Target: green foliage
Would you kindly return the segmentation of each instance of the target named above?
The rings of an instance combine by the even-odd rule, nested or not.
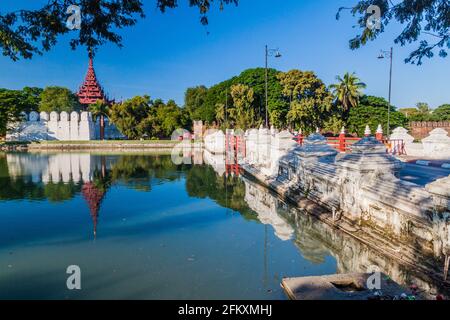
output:
[[[379,37],[386,29],[391,20],[395,20],[403,25],[403,29],[394,42],[403,46],[419,41],[419,47],[410,53],[409,57],[405,59],[406,63],[413,63],[421,64],[423,58],[432,58],[437,51],[440,57],[447,57],[450,46],[449,4],[448,0],[420,0],[395,2],[384,0],[359,0],[354,7],[350,9],[353,16],[357,16],[357,24],[362,32],[349,41],[350,49],[356,49]],[[371,29],[367,28],[367,21],[370,15],[366,12],[370,5],[377,5],[381,10],[381,28],[377,29],[375,28]],[[336,18],[339,19],[341,11],[348,8],[340,8]],[[431,44],[427,38],[432,39]]]
[[[20,112],[38,111],[40,99],[40,95],[43,89],[37,88],[26,87],[21,90],[14,90],[4,89],[0,88],[0,136],[5,136],[7,129],[7,123],[9,123],[21,120]]]
[[[100,117],[102,116],[107,117],[109,113],[109,107],[107,103],[102,100],[97,100],[93,105],[92,103],[89,107],[89,111],[91,112],[94,122],[95,121]]]
[[[404,108],[397,110],[402,113],[406,118],[411,119],[417,117],[422,116],[418,110],[416,109],[418,108]]]
[[[100,129],[100,140],[104,140],[105,118],[106,117],[108,117],[109,111],[109,107],[107,103],[105,101],[101,100],[97,100],[94,104],[89,105],[89,110],[91,113],[94,121],[97,121],[97,119],[100,119],[99,123]]]
[[[431,116],[434,121],[450,121],[450,104],[445,104],[443,105],[442,105],[433,111]]]
[[[24,107],[22,103],[23,103],[23,97],[21,92],[13,90],[0,89],[0,137],[6,135],[7,131],[7,124],[13,122],[22,120],[20,114]]]
[[[69,113],[73,111],[77,111],[81,109],[81,106],[78,101],[78,97],[74,93],[68,89],[63,87],[51,86],[44,89],[40,95],[39,111],[43,111],[49,113],[53,111],[60,112],[64,111]]]
[[[186,180],[186,190],[190,197],[203,198],[210,198],[222,207],[230,208],[232,212],[239,212],[245,219],[257,221],[257,216],[248,206],[245,200],[245,183],[241,178],[234,176],[219,176],[211,166],[175,165],[169,155],[156,155],[152,156],[142,155],[122,155],[120,156],[111,156],[108,162],[112,165],[107,168],[103,164],[105,159],[101,159],[102,165],[94,169],[93,180],[96,189],[105,194],[112,185],[119,183],[131,189],[146,192],[152,191],[152,185],[164,181],[175,181]],[[59,202],[72,199],[82,191],[82,184],[66,183],[61,182],[57,183],[51,182],[46,184],[34,183],[28,176],[10,176],[6,156],[0,153],[0,200],[19,200],[23,199],[38,200],[48,200],[52,202]]]
[[[255,126],[255,116],[252,104],[254,100],[254,93],[253,89],[246,85],[236,84],[231,87],[231,94],[233,101],[233,106],[226,111],[229,113],[230,122],[231,120],[235,127],[244,130]]]
[[[23,96],[21,104],[22,111],[29,113],[29,112],[34,111],[39,111],[39,106],[41,99],[41,95],[43,91],[43,89],[42,88],[32,87],[24,87],[22,90],[22,96]]]
[[[417,103],[415,108],[406,108],[398,110],[403,113],[407,117],[409,121],[450,121],[450,104],[444,104],[434,110],[431,109],[428,104],[424,103]]]
[[[173,132],[177,129],[186,127],[189,123],[188,119],[187,112],[177,106],[174,100],[169,100],[166,105],[161,99],[152,101],[149,96],[137,96],[120,104],[114,104],[111,108],[109,114],[111,120],[117,127],[120,131],[130,139],[151,138],[155,137],[162,138],[170,137]]]
[[[416,107],[419,113],[425,115],[430,114],[431,109],[428,104],[423,102],[420,102],[416,104]]]
[[[285,73],[280,73],[278,77],[283,88],[282,92],[285,97],[291,101],[291,106],[287,116],[287,121],[297,129],[301,128],[306,133],[312,132],[317,128],[323,127],[325,121],[330,117],[333,98],[325,85],[313,72],[309,71],[292,70]]]
[[[56,44],[59,37],[72,31],[65,26],[68,16],[66,12],[69,5],[74,4],[79,5],[82,11],[81,31],[69,33],[75,36],[69,41],[72,49],[82,46],[92,49],[109,42],[122,46],[122,38],[116,31],[125,27],[133,26],[137,23],[137,19],[145,17],[142,0],[125,0],[105,1],[79,0],[75,2],[66,0],[54,0],[40,7],[29,10],[24,9],[5,13],[0,12],[0,47],[5,55],[16,61],[21,57],[29,59],[35,55],[49,50]],[[214,1],[187,0],[190,6],[198,8],[201,16],[200,20],[205,26],[208,22],[207,14]],[[175,8],[179,5],[175,0],[155,0],[157,6],[162,13],[169,8]],[[220,5],[233,3],[237,5],[239,0],[220,0]]]
[[[112,105],[110,111],[110,119],[122,133],[130,139],[141,139],[146,132],[146,125],[144,121],[147,117],[149,113],[151,101],[149,96],[136,96],[121,103]]]
[[[192,120],[202,120],[209,123],[216,121],[220,123],[224,123],[224,111],[217,112],[220,106],[224,110],[225,106],[232,107],[231,87],[234,85],[245,85],[253,89],[254,94],[252,106],[256,121],[261,123],[265,118],[265,68],[246,69],[239,75],[208,88],[201,86],[187,89],[185,96],[185,108],[190,111]],[[285,123],[289,105],[282,97],[280,81],[277,78],[279,71],[272,69],[268,69],[268,104],[269,114],[272,124],[280,127]]]
[[[334,135],[336,135],[340,133],[343,127],[346,127],[346,124],[342,117],[342,113],[335,113],[325,120],[324,121],[322,129],[323,129],[323,132],[327,133],[331,133]]]
[[[162,100],[158,100],[151,106],[150,114],[146,120],[150,136],[155,137],[163,138],[164,137],[170,137],[175,130],[181,128],[185,127],[186,121],[182,109],[178,107],[174,100],[169,100],[166,105]]]
[[[373,132],[375,131],[379,124],[382,124],[385,131],[387,133],[388,111],[388,102],[383,98],[371,96],[364,96],[357,107],[351,109],[350,112],[347,124],[347,128],[350,133],[355,133],[359,136],[363,136],[366,125],[369,125]],[[396,111],[395,107],[390,106],[390,133],[395,128],[400,126],[405,127],[408,122],[405,116],[400,112]]]
[[[186,89],[185,98],[185,102],[184,109],[188,112],[191,119],[198,119],[207,120],[208,116],[205,112],[203,106],[205,103],[206,98],[208,89],[204,86],[199,86],[195,87]]]
[[[360,81],[360,79],[354,74],[345,73],[344,77],[342,78],[339,76],[335,77],[339,83],[330,85],[330,89],[331,89],[334,96],[336,105],[340,107],[343,111],[344,118],[347,119],[349,111],[352,107],[355,107],[359,104],[360,98],[362,95],[362,89],[366,88],[366,84]]]
[[[234,177],[230,175],[221,177],[217,174],[211,166],[205,167],[194,166],[186,173],[186,189],[190,197],[205,198],[209,198],[213,200],[218,204],[223,207],[229,208],[241,214],[246,220],[257,220],[257,216],[255,214],[248,206],[245,200],[245,184],[243,180],[238,177]]]

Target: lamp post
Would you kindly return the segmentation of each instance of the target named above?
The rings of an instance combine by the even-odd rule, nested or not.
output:
[[[390,135],[390,117],[391,103],[392,83],[393,63],[393,47],[391,47],[390,51],[385,51],[381,50],[380,54],[378,57],[378,59],[390,58],[390,65],[389,84],[389,88],[388,107],[388,114],[387,133],[387,137],[391,136]]]
[[[268,119],[268,60],[269,56],[273,56],[276,58],[281,58],[281,54],[278,49],[269,49],[267,45],[265,47],[265,109],[266,113],[265,120],[266,128],[270,127],[269,126]]]

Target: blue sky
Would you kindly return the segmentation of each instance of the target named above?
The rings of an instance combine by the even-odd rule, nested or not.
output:
[[[216,6],[209,15],[210,23],[206,28],[200,24],[198,10],[184,5],[188,1],[179,0],[180,8],[161,14],[155,9],[155,0],[144,0],[147,18],[131,28],[121,30],[124,48],[120,49],[112,44],[99,48],[95,63],[97,75],[110,96],[119,100],[138,95],[148,94],[153,98],[174,99],[182,106],[186,88],[202,84],[210,86],[238,74],[247,68],[264,66],[264,45],[279,49],[284,56],[280,59],[270,59],[270,66],[285,71],[295,68],[314,71],[327,85],[333,83],[336,75],[340,75],[347,71],[356,73],[368,86],[365,93],[380,96],[387,97],[389,68],[388,60],[377,60],[380,49],[389,49],[393,44],[395,53],[392,103],[398,107],[414,106],[419,101],[428,102],[433,108],[450,101],[450,58],[444,59],[437,57],[431,60],[426,60],[421,67],[402,62],[417,45],[402,47],[394,45],[393,40],[400,30],[400,26],[394,23],[390,25],[390,30],[377,40],[354,52],[348,48],[348,40],[355,35],[354,22],[348,13],[336,22],[335,15],[339,7],[353,5],[357,0],[240,0],[240,6],[226,6],[222,13]],[[14,62],[0,55],[0,87],[19,89],[25,86],[38,86],[61,85],[76,90],[84,78],[87,67],[87,55],[84,47],[72,52],[68,44],[69,36],[60,39],[59,44],[49,52],[29,60]],[[29,8],[45,1],[41,0],[2,0],[0,11],[5,12],[19,7]]]

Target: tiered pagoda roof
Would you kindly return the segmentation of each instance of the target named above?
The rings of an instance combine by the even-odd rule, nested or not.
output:
[[[94,103],[98,100],[102,100],[106,102],[110,102],[105,95],[103,89],[97,80],[93,64],[92,54],[89,54],[89,64],[87,73],[84,82],[80,88],[77,94],[79,98],[79,102],[84,105],[89,105]]]
[[[92,218],[94,226],[93,234],[95,238],[97,231],[97,225],[100,207],[105,195],[105,192],[96,187],[94,183],[88,182],[83,185],[82,189],[82,193],[87,203],[90,210],[90,214]]]

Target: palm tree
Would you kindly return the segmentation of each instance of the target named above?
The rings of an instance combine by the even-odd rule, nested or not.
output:
[[[359,103],[360,98],[362,95],[362,89],[366,88],[366,84],[360,81],[360,79],[353,73],[351,74],[347,72],[342,79],[340,76],[335,77],[338,82],[339,83],[330,85],[330,89],[331,89],[335,97],[337,103],[342,106],[343,111],[344,115],[348,115],[349,112],[352,107],[356,107]]]
[[[220,103],[219,103],[217,104],[216,105],[216,119],[219,125],[225,124],[226,118],[226,108],[224,104]]]
[[[104,140],[105,119],[104,118],[108,116],[109,111],[109,107],[107,103],[103,100],[97,100],[95,103],[90,105],[89,109],[92,114],[93,120],[96,122],[99,117],[100,119],[100,140]]]

